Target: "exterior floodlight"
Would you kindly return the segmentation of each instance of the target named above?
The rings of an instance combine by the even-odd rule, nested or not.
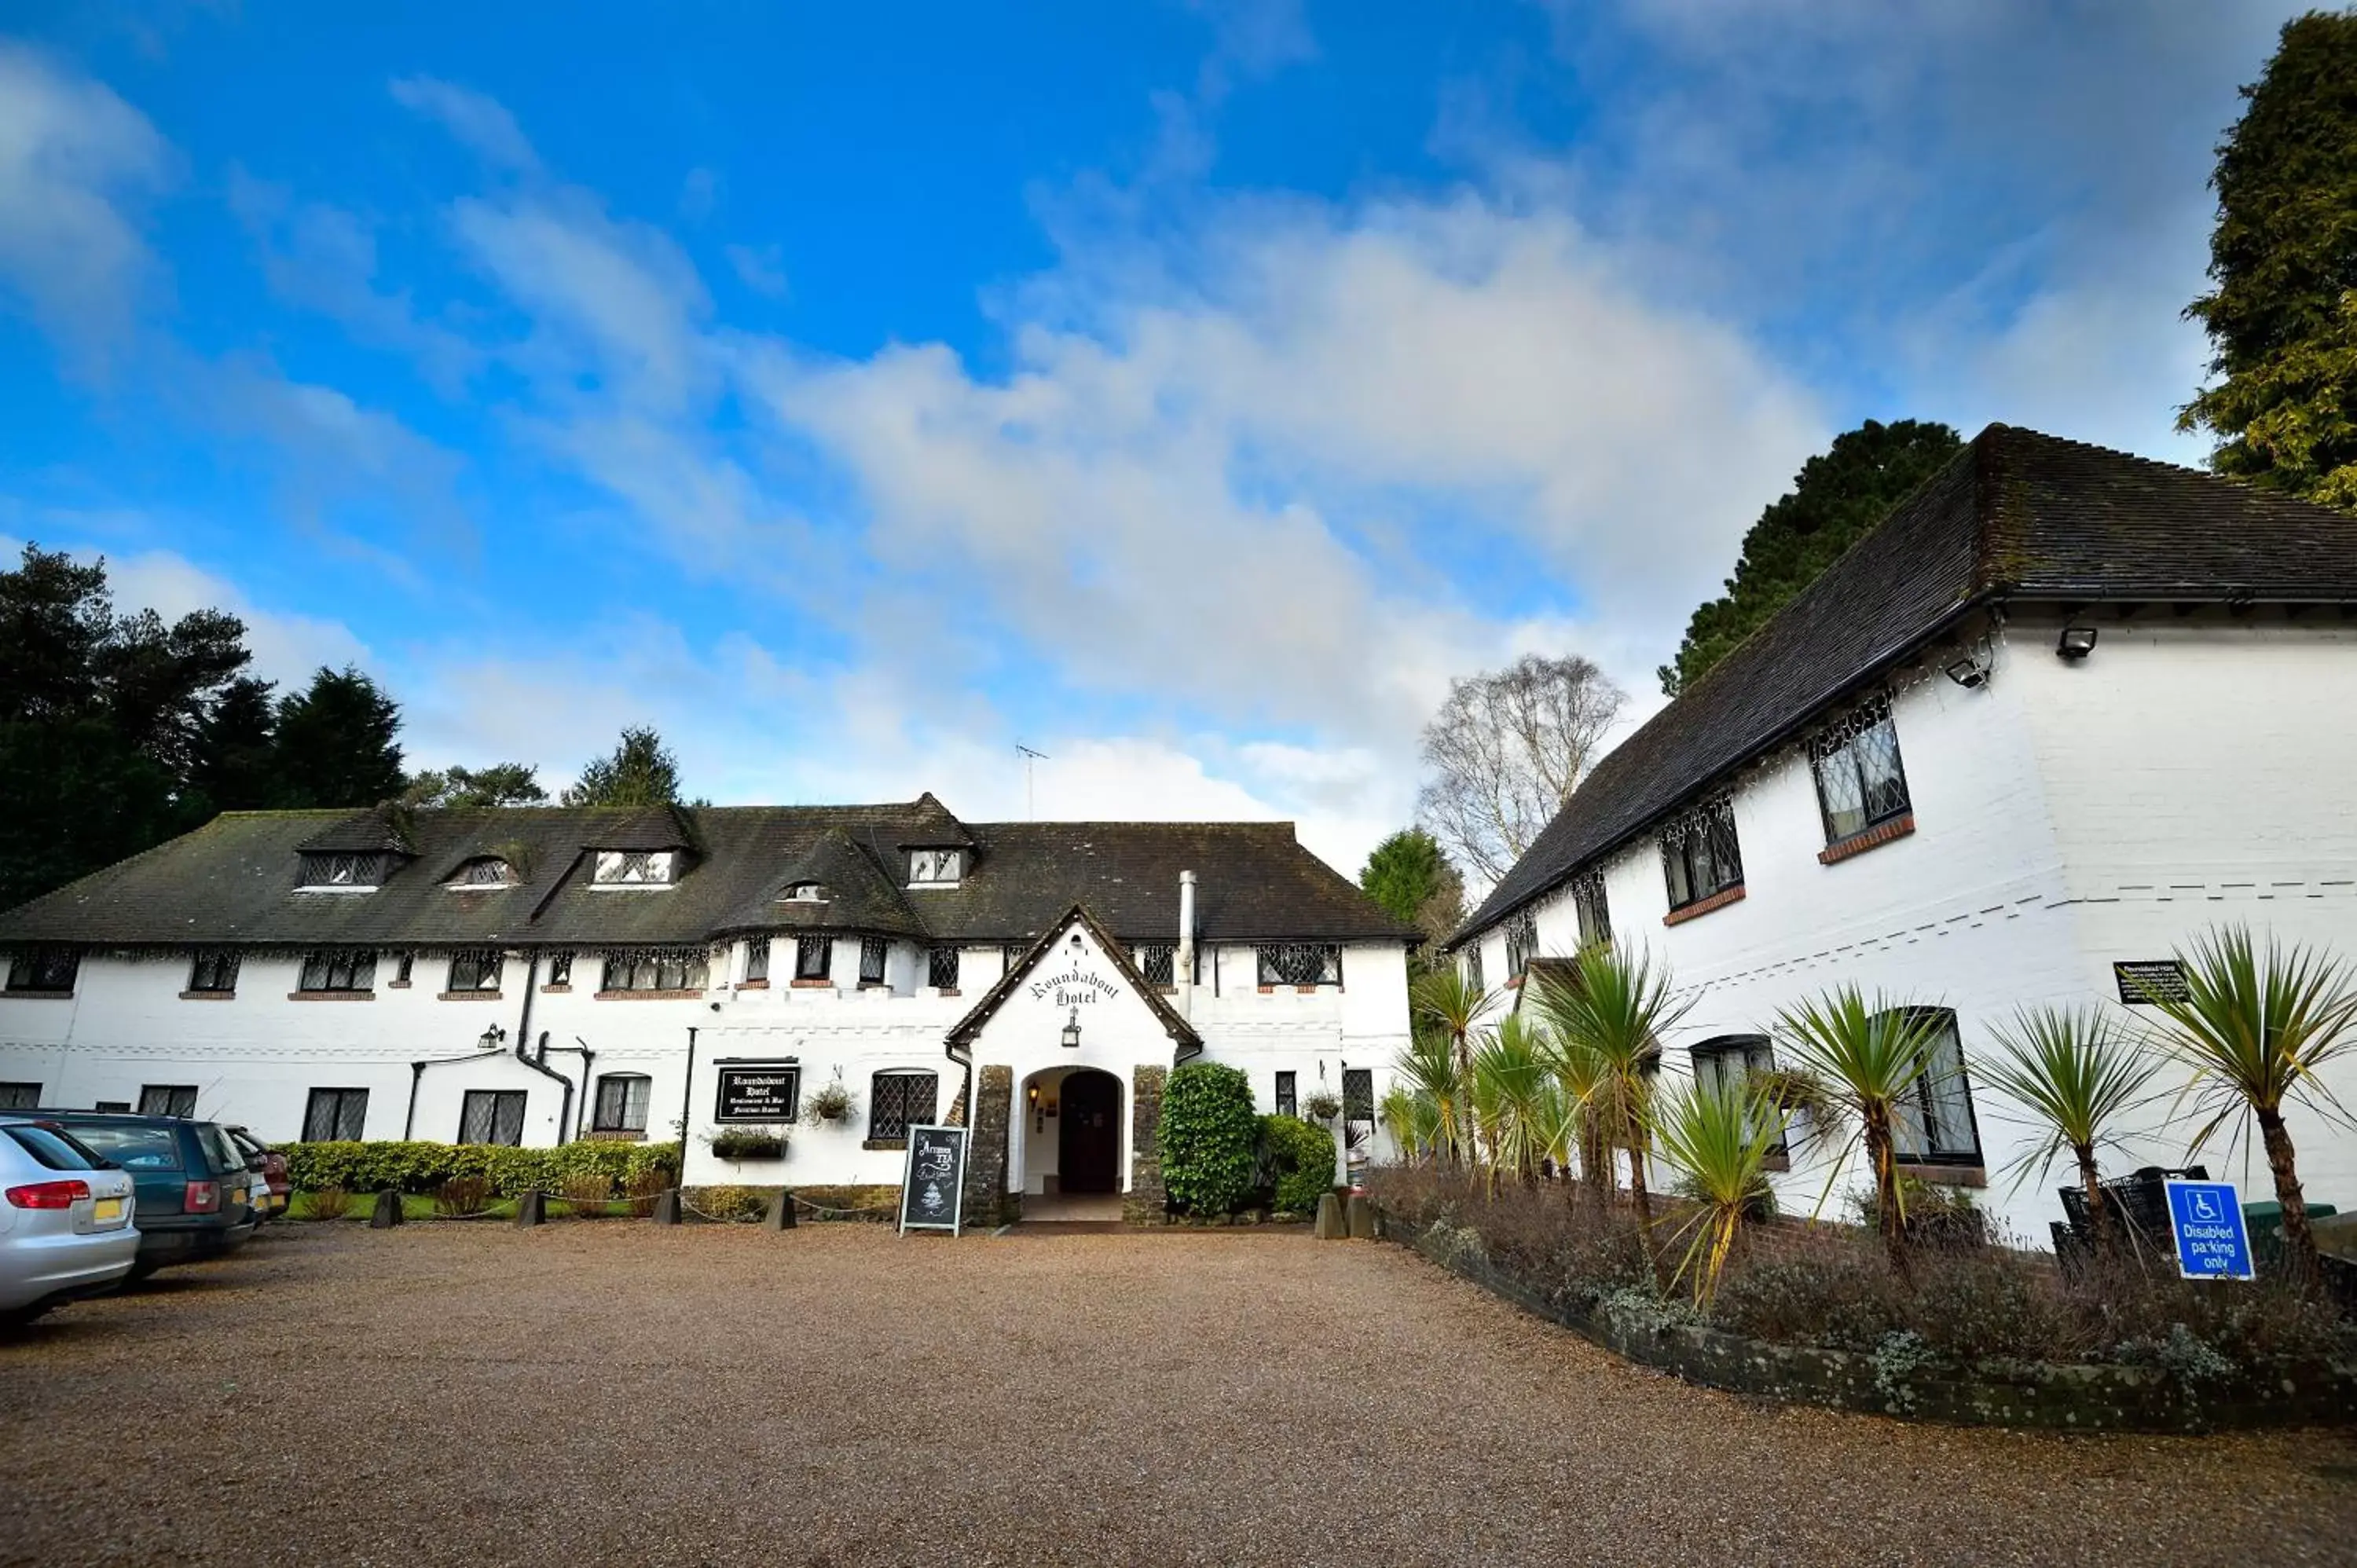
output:
[[[1953,682],[1965,689],[1975,689],[1986,684],[1990,678],[1991,667],[1986,656],[1975,650],[1944,666],[1944,672]]]
[[[2066,626],[2061,632],[2056,650],[2058,656],[2066,660],[2075,661],[2085,659],[2095,648],[2098,637],[2097,628],[2073,626]]]

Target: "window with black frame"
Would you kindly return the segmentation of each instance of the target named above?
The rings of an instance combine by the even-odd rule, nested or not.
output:
[[[1740,1095],[1750,1091],[1752,1073],[1771,1071],[1774,1066],[1771,1041],[1765,1036],[1728,1036],[1707,1039],[1691,1047],[1691,1056],[1697,1086],[1719,1092]],[[1787,1154],[1786,1142],[1781,1138],[1767,1152],[1772,1155]]]
[[[748,940],[745,980],[748,984],[767,984],[771,955],[770,940],[765,936]]]
[[[1175,945],[1168,943],[1134,943],[1131,947],[1131,958],[1146,983],[1160,986],[1175,986]]]
[[[1504,925],[1505,949],[1509,984],[1523,978],[1526,973],[1536,949],[1535,920],[1532,912],[1525,909],[1508,918]]]
[[[797,950],[795,977],[798,981],[824,981],[830,977],[833,938],[822,933],[802,934],[797,940]]]
[[[1469,987],[1477,993],[1485,989],[1484,967],[1480,940],[1477,939],[1465,950],[1465,978]]]
[[[1275,1113],[1293,1117],[1297,1114],[1297,1079],[1295,1071],[1282,1070],[1275,1073]]]
[[[138,1114],[188,1118],[194,1117],[198,1094],[198,1087],[186,1085],[147,1085],[142,1087],[138,1101]]]
[[[608,1073],[597,1077],[592,1119],[593,1131],[607,1133],[643,1133],[647,1130],[652,1080],[646,1075],[632,1073]]]
[[[1810,749],[1827,843],[1839,843],[1910,812],[1911,805],[1887,693],[1876,697],[1814,738]]]
[[[940,944],[931,947],[928,955],[928,984],[945,991],[953,991],[959,988],[962,950],[959,947],[950,944]]]
[[[457,1144],[521,1146],[527,1097],[524,1090],[468,1090],[464,1096]]]
[[[192,958],[189,976],[186,989],[192,995],[234,995],[241,962],[241,955],[236,950],[207,950],[196,953]]]
[[[377,955],[374,950],[347,949],[315,950],[306,954],[298,981],[298,990],[307,993],[347,993],[370,992],[373,989]]]
[[[301,1136],[303,1142],[358,1141],[363,1138],[369,1090],[362,1088],[315,1088],[309,1091]]]
[[[570,987],[575,953],[570,950],[561,950],[549,953],[547,984],[554,987]]]
[[[938,1074],[930,1071],[893,1070],[876,1073],[871,1080],[869,1140],[906,1140],[912,1126],[933,1124],[938,1108]]]
[[[859,983],[864,986],[882,985],[886,980],[889,946],[888,940],[878,937],[862,938],[859,973]]]
[[[610,950],[605,956],[600,988],[603,993],[673,993],[703,991],[707,983],[709,951],[700,948],[651,948]]]
[[[1264,943],[1256,947],[1258,983],[1263,985],[1291,984],[1301,986],[1340,985],[1341,982],[1341,951],[1339,944],[1312,943]]]
[[[1704,804],[1665,825],[1659,834],[1670,908],[1674,912],[1743,885],[1744,875],[1730,800],[1722,798]]]
[[[1375,1104],[1372,1069],[1345,1069],[1342,1074],[1343,1130],[1348,1161],[1354,1165],[1362,1159],[1375,1132]]]
[[[78,976],[80,949],[50,945],[18,949],[11,954],[5,989],[13,993],[41,993],[65,995],[74,990]]]
[[[42,1086],[39,1082],[13,1081],[0,1083],[0,1111],[29,1110],[41,1105]]]
[[[1906,1015],[1931,1029],[1925,1047],[1927,1068],[1898,1106],[1893,1127],[1894,1156],[1900,1163],[1978,1165],[1983,1161],[1955,1015],[1950,1009],[1908,1009]]]
[[[500,991],[504,955],[498,950],[479,949],[454,950],[448,961],[446,992],[451,993],[496,993]]]
[[[1601,867],[1592,867],[1574,877],[1570,886],[1580,946],[1584,949],[1611,945],[1612,935],[1604,875]]]

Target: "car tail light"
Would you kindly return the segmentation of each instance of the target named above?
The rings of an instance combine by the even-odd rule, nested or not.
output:
[[[64,1209],[91,1195],[85,1181],[74,1179],[52,1181],[10,1187],[5,1190],[6,1200],[14,1207],[30,1209]]]
[[[220,1210],[221,1193],[220,1184],[212,1181],[189,1181],[185,1186],[183,1207],[187,1213],[211,1213]]]

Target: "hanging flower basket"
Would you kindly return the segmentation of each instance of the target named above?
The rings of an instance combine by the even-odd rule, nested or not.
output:
[[[804,1117],[814,1123],[838,1124],[849,1120],[856,1107],[852,1092],[840,1082],[834,1082],[813,1090],[805,1100]]]
[[[1322,1122],[1334,1120],[1340,1114],[1341,1105],[1338,1098],[1330,1093],[1319,1092],[1308,1096],[1302,1101],[1302,1113],[1307,1119]]]

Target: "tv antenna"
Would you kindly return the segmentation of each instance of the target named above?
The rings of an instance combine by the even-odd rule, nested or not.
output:
[[[1037,761],[1049,759],[1048,755],[1017,742],[1015,748],[1023,758],[1026,775],[1027,820],[1036,820],[1036,802],[1034,786],[1034,768]]]

